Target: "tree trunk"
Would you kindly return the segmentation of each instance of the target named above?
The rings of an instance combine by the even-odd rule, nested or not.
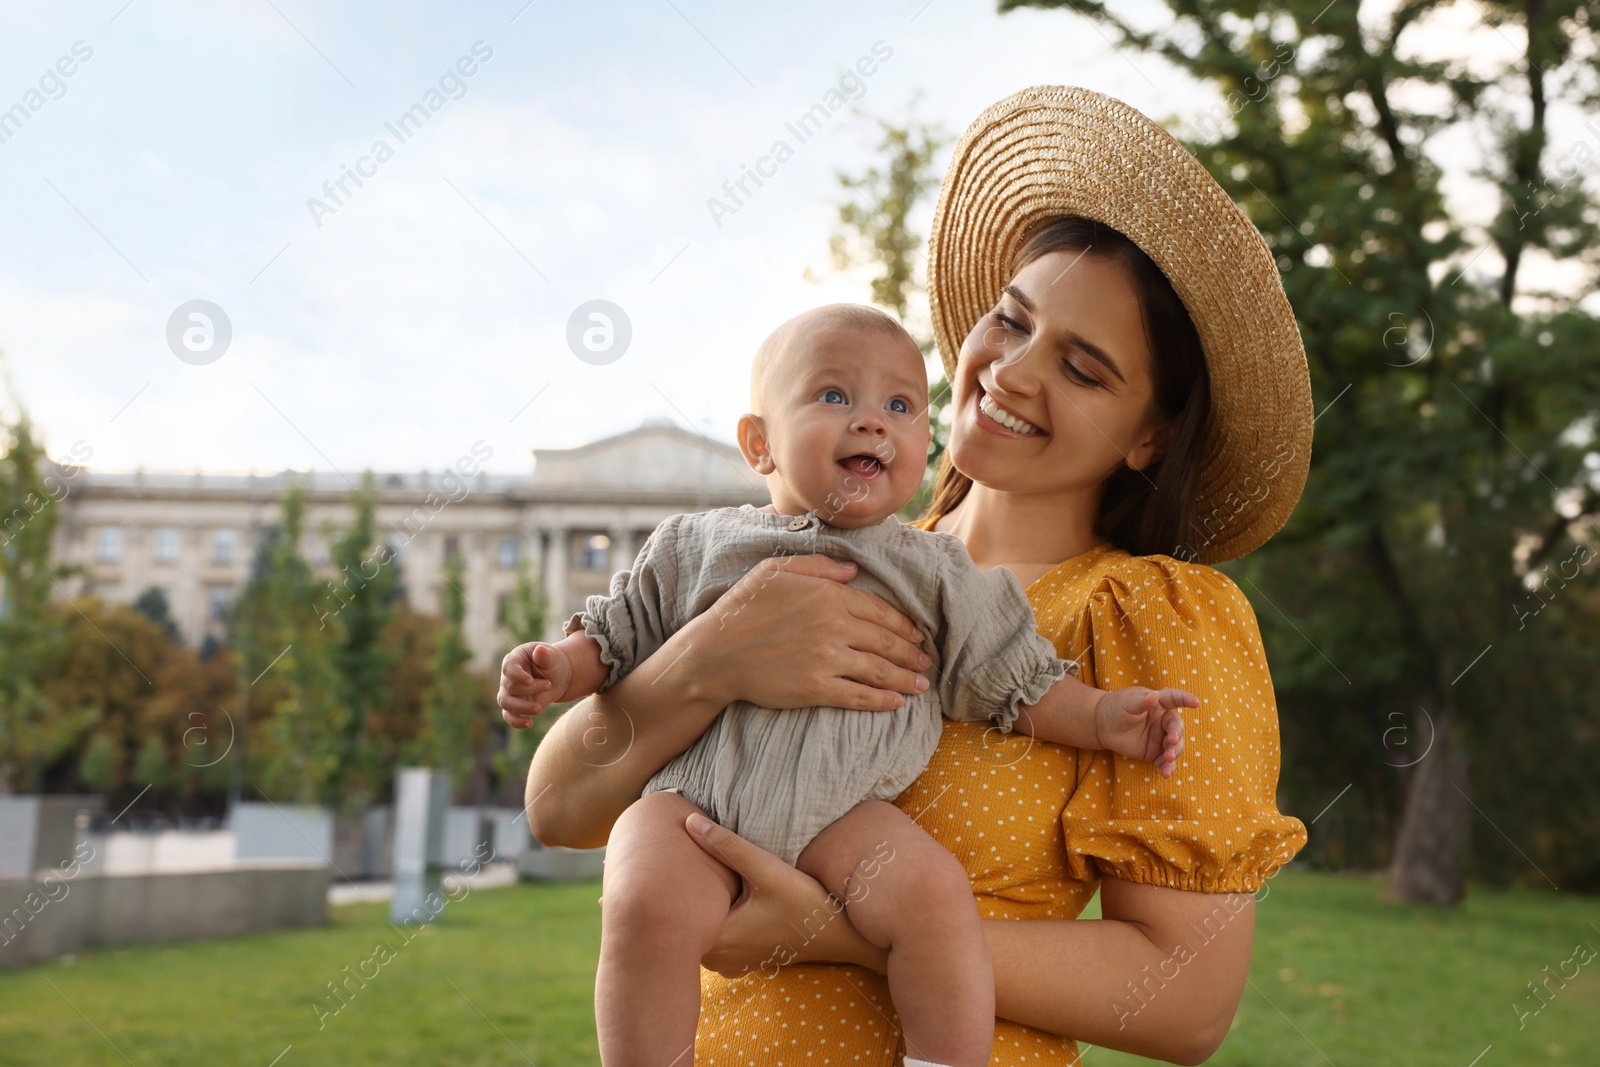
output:
[[[1470,807],[1468,796],[1468,764],[1464,753],[1458,752],[1454,742],[1454,710],[1445,702],[1430,698],[1435,731],[1432,748],[1412,770],[1394,854],[1388,873],[1386,899],[1390,901],[1452,905],[1460,903],[1465,891],[1465,862],[1469,843]]]

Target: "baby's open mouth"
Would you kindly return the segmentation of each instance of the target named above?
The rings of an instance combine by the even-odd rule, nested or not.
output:
[[[840,465],[853,474],[866,479],[876,478],[884,469],[882,462],[877,457],[867,454],[858,454],[839,461]]]

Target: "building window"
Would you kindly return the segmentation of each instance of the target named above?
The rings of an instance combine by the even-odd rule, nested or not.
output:
[[[387,539],[388,555],[389,562],[400,563],[402,556],[402,551],[408,542],[407,536],[399,531],[392,531]]]
[[[460,538],[454,535],[448,535],[443,538],[443,553],[446,560],[453,559],[460,555]]]
[[[176,561],[178,553],[179,536],[176,528],[161,528],[156,531],[154,549],[154,557],[157,562],[168,563]]]
[[[122,533],[119,527],[102,527],[99,534],[97,557],[102,562],[116,562],[120,560],[122,544]]]
[[[519,558],[519,545],[518,538],[511,536],[505,536],[500,540],[498,552],[498,566],[503,569],[511,569],[517,566]]]
[[[610,538],[602,532],[592,534],[581,534],[574,538],[574,553],[573,564],[576,568],[592,570],[606,570],[608,566],[608,559],[610,544]]]
[[[213,532],[212,555],[212,562],[218,564],[229,564],[233,561],[236,544],[236,535],[233,529],[218,529]]]
[[[232,589],[228,586],[213,586],[208,589],[208,617],[213,620],[223,621],[227,619],[232,599]]]

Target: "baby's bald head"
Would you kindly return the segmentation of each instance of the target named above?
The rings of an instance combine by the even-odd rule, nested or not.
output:
[[[860,527],[882,521],[913,499],[925,472],[930,433],[926,360],[917,344],[893,318],[874,308],[837,303],[810,310],[785,322],[761,344],[753,364],[751,412],[739,419],[739,446],[750,466],[766,478],[775,514],[796,515],[812,512],[834,527]]]
[[[907,360],[913,361],[920,372],[923,366],[922,354],[914,339],[894,318],[879,310],[865,305],[839,303],[826,305],[803,312],[780,325],[760,345],[753,362],[751,376],[751,412],[759,416],[767,414],[773,398],[806,369],[815,344],[825,334],[837,331],[850,331],[873,334],[904,343],[897,345]]]

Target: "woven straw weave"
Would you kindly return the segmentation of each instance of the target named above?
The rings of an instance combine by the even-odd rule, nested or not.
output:
[[[1014,254],[1031,230],[1054,218],[1073,215],[1095,219],[1124,233],[1163,270],[1196,324],[1211,380],[1212,412],[1198,484],[1198,527],[1184,540],[1196,559],[1209,564],[1246,555],[1281,528],[1300,497],[1309,465],[1313,415],[1309,377],[1302,340],[1272,257],[1260,234],[1196,158],[1155,122],[1118,100],[1077,87],[1037,86],[1022,91],[984,110],[961,137],[944,180],[930,233],[928,274],[934,332],[948,374],[953,378],[956,357],[968,332],[998,299]]]

